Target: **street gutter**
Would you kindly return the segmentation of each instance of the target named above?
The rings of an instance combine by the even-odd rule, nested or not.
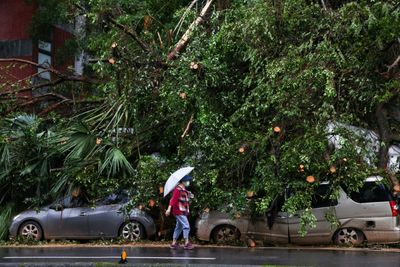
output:
[[[372,247],[347,247],[325,246],[264,246],[250,247],[238,246],[216,245],[204,245],[194,244],[195,248],[219,248],[242,249],[266,249],[299,250],[304,250],[347,251],[364,251],[385,252],[389,252],[400,253],[400,248]],[[169,247],[169,243],[158,244],[144,243],[138,242],[140,243],[116,244],[40,244],[30,245],[20,244],[0,245],[0,248],[67,248],[71,247],[78,248],[119,248],[123,247],[126,248],[132,247],[149,248],[165,248]]]

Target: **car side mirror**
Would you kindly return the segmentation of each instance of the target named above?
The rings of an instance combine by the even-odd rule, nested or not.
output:
[[[50,209],[52,209],[56,211],[62,211],[64,208],[62,204],[52,204],[54,205],[50,206]]]

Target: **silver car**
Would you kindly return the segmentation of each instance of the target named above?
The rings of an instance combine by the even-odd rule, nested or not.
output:
[[[27,237],[38,240],[45,239],[87,239],[110,238],[120,237],[133,241],[145,238],[149,238],[155,235],[156,229],[153,219],[145,212],[136,208],[128,214],[124,214],[123,208],[129,199],[128,193],[123,190],[108,196],[96,202],[95,205],[90,205],[81,198],[77,199],[68,196],[52,204],[37,210],[28,210],[16,215],[13,219],[9,230],[11,239],[17,236]]]
[[[327,195],[330,184],[322,183],[317,190],[312,203],[312,212],[316,218],[316,227],[309,229],[307,235],[303,237],[299,234],[300,224],[300,215],[303,211],[298,211],[294,216],[290,216],[281,209],[285,199],[283,195],[276,198],[265,216],[232,218],[229,214],[217,211],[203,212],[196,222],[197,238],[206,241],[213,240],[218,243],[225,243],[240,239],[244,241],[249,238],[267,243],[320,244],[332,242],[339,245],[358,245],[365,241],[372,242],[387,243],[400,241],[400,222],[399,207],[389,190],[381,181],[382,177],[369,177],[364,183],[360,191],[347,194],[345,188],[341,188],[338,201],[323,197]],[[336,227],[326,218],[334,218],[338,224]]]

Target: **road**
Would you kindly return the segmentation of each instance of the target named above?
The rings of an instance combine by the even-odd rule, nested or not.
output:
[[[259,266],[278,265],[301,266],[349,266],[353,267],[360,266],[400,266],[400,251],[393,252],[353,249],[335,250],[304,248],[246,248],[198,247],[191,251],[180,250],[172,250],[168,248],[152,247],[126,247],[129,266],[224,266]],[[0,248],[0,266],[113,266],[118,264],[123,247],[68,247],[56,248],[41,247],[37,248]]]

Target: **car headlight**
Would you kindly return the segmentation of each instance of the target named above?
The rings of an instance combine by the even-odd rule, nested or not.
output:
[[[13,217],[13,221],[17,220],[21,215],[19,214]]]

